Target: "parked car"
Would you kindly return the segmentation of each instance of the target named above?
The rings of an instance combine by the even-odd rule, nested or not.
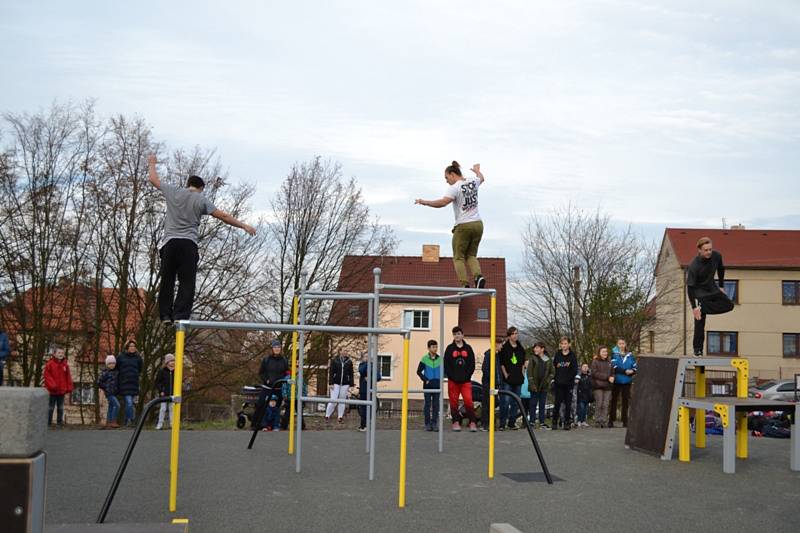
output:
[[[795,388],[795,384],[793,380],[776,380],[769,381],[759,386],[749,388],[749,397],[759,399],[786,401],[796,401]]]

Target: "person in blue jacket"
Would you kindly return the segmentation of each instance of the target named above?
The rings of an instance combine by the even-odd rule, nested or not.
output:
[[[422,358],[417,369],[417,374],[423,382],[423,389],[433,391],[424,393],[424,404],[423,408],[425,427],[425,431],[438,431],[438,418],[439,412],[438,408],[440,391],[442,366],[442,360],[438,353],[438,342],[432,339],[427,342],[428,351]]]
[[[359,400],[367,400],[369,363],[368,362],[368,354],[364,353],[358,366],[359,380]],[[360,417],[359,431],[363,432],[367,430],[367,410],[369,406],[363,405],[358,406],[358,410]],[[382,378],[379,366],[377,370],[376,382],[380,382]]]
[[[0,328],[0,386],[2,386],[4,382],[3,379],[3,374],[5,362],[10,353],[10,348],[7,333]]]
[[[628,417],[628,409],[630,397],[630,391],[633,379],[638,369],[635,356],[627,350],[626,341],[621,338],[617,340],[617,344],[613,349],[612,359],[611,363],[614,380],[610,405],[609,422],[608,427],[613,427],[617,413],[617,403],[621,395],[622,400],[621,405],[621,418],[623,427],[627,427]]]

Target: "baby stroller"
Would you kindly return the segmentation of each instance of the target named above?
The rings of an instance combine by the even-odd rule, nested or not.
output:
[[[236,417],[236,427],[239,429],[243,429],[249,425],[255,412],[256,405],[262,388],[261,386],[243,386],[240,393],[243,398],[241,408]]]

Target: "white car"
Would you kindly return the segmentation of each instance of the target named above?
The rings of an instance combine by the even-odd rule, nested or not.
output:
[[[770,400],[787,401],[797,401],[795,390],[795,384],[793,380],[776,380],[767,382],[757,387],[751,387],[748,392],[751,398]]]

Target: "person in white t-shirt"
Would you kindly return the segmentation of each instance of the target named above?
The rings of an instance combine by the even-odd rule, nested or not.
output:
[[[485,288],[486,281],[481,272],[480,265],[477,259],[478,250],[483,232],[483,223],[480,217],[478,207],[478,190],[485,180],[480,168],[480,164],[474,164],[471,170],[475,173],[475,177],[465,179],[462,175],[459,163],[454,161],[445,170],[445,178],[449,186],[442,198],[437,200],[429,200],[417,199],[414,203],[436,208],[444,207],[452,203],[455,217],[455,225],[452,231],[453,262],[459,282],[465,287],[470,286],[467,270],[467,266],[474,277],[476,288]]]

